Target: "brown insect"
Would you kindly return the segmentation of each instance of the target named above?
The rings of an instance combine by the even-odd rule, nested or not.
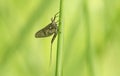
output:
[[[56,37],[58,32],[58,28],[57,23],[59,21],[55,21],[56,18],[58,13],[60,12],[56,13],[54,17],[52,18],[51,19],[51,24],[50,22],[47,26],[35,33],[35,37],[37,38],[41,38],[48,37],[52,35],[53,35],[51,42],[51,46],[50,57],[50,63],[51,65],[52,57],[52,45]]]

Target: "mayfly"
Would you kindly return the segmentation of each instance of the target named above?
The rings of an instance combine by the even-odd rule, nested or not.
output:
[[[51,46],[50,55],[50,63],[51,65],[52,57],[52,45],[56,37],[58,32],[58,28],[57,23],[59,21],[55,21],[57,16],[59,13],[59,12],[55,14],[53,18],[51,18],[51,24],[50,22],[47,26],[35,33],[35,37],[37,38],[41,38],[48,37],[52,35],[53,35],[51,42]]]

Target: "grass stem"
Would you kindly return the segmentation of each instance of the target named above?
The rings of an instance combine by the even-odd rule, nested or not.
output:
[[[63,27],[64,29],[63,24],[62,18],[63,20],[62,16],[63,18],[62,13],[63,0],[60,0],[60,8],[59,21],[59,26],[58,30],[59,28],[58,37],[57,46],[56,59],[56,65],[55,72],[55,76],[62,76],[62,58],[63,44]]]

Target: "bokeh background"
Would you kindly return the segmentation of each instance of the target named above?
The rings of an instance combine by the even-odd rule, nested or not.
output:
[[[62,75],[65,76],[120,76],[120,0],[63,0],[63,9],[62,7],[64,30],[64,39],[63,58],[63,64]],[[0,76],[54,76],[55,70],[56,49],[57,47],[57,37],[53,45],[53,57],[52,66],[53,67],[49,68],[50,46],[51,37],[36,39],[33,35],[39,30],[45,26],[50,23],[50,19],[59,11],[60,0],[0,0]]]

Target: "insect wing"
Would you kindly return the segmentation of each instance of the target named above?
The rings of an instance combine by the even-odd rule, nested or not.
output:
[[[49,24],[45,27],[37,32],[36,31],[35,37],[38,38],[48,37],[52,35],[53,34],[55,29],[52,25],[52,23]]]

